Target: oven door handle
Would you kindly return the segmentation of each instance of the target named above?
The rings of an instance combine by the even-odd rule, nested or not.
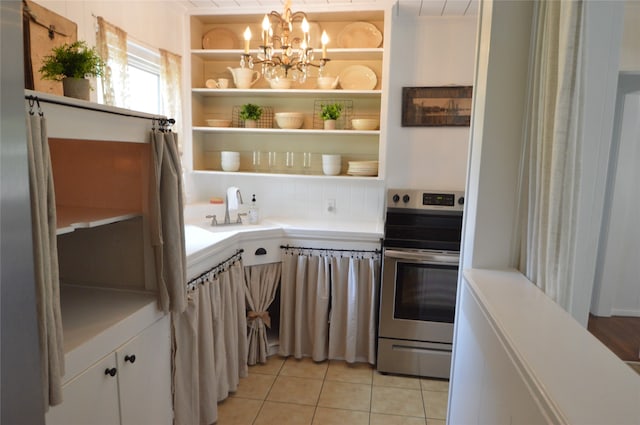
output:
[[[455,254],[444,254],[424,252],[405,251],[397,250],[385,250],[384,255],[385,257],[424,263],[434,263],[459,264],[459,255]]]

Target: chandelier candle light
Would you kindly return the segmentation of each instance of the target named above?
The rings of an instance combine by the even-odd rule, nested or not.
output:
[[[310,66],[319,68],[318,76],[321,76],[325,65],[330,60],[327,56],[327,45],[329,41],[326,31],[322,32],[321,40],[322,46],[322,58],[314,64],[315,55],[314,50],[310,47],[311,41],[309,32],[310,26],[305,13],[300,11],[293,13],[290,8],[290,0],[286,0],[283,14],[273,11],[264,16],[262,23],[262,42],[256,60],[249,54],[249,46],[252,35],[248,26],[244,33],[244,52],[241,56],[240,64],[241,68],[253,69],[255,64],[262,64],[262,73],[268,81],[272,79],[289,78],[304,83],[308,75],[308,70]],[[301,40],[292,36],[293,24],[299,22],[304,36]],[[295,43],[299,47],[294,47]]]

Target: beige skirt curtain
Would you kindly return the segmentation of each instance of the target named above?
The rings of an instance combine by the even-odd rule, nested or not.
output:
[[[279,354],[283,356],[310,357],[316,361],[326,360],[328,353],[328,322],[330,287],[330,257],[290,252],[285,252],[282,263],[280,322],[279,343]]]
[[[186,309],[183,313],[173,313],[174,339],[174,412],[176,425],[208,425],[217,421],[217,402],[228,397],[230,392],[236,391],[241,377],[246,377],[248,373],[246,362],[247,352],[244,292],[244,282],[241,261],[237,261],[226,270],[203,278],[191,287],[188,293]]]
[[[176,133],[153,130],[151,134],[152,162],[149,221],[151,238],[154,249],[156,278],[160,305],[163,311],[182,312],[186,305],[186,257],[184,227],[183,206],[182,175],[180,157],[177,146],[177,137]]]
[[[283,256],[283,267],[281,283],[280,354],[285,356],[292,355],[297,358],[309,356],[318,361],[328,359],[341,359],[350,362],[364,362],[375,363],[375,328],[377,308],[377,291],[379,278],[380,260],[380,253],[324,251],[289,249]]]
[[[271,264],[258,265],[245,268],[245,295],[248,312],[247,316],[248,332],[248,364],[253,365],[257,363],[266,363],[268,352],[267,329],[271,327],[271,319],[267,310],[274,300],[280,281],[282,267],[280,262]]]
[[[62,403],[62,377],[64,373],[64,352],[62,322],[60,306],[60,296],[56,228],[56,210],[53,177],[46,127],[46,121],[43,116],[30,113],[27,117],[27,139],[33,246],[36,292],[42,380],[45,408]]]
[[[329,342],[329,358],[344,360],[351,363],[356,362],[366,362],[374,364],[375,360],[377,293],[379,279],[380,259],[374,258],[350,257],[332,257],[331,262],[331,304]]]

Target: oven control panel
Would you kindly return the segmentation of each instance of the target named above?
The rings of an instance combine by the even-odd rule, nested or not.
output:
[[[416,190],[418,189],[389,189],[387,197],[387,208],[394,208],[415,209],[428,210],[441,210],[462,211],[464,206],[464,192],[460,191]]]

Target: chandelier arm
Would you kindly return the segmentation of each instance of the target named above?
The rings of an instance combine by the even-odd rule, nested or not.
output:
[[[291,22],[301,21],[305,18],[307,18],[306,12],[298,11],[296,12],[291,14]]]

